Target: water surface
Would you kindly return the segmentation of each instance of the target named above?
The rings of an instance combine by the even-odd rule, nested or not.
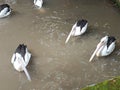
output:
[[[15,0],[17,1],[12,0],[8,1],[9,0],[1,0],[0,3],[4,3],[5,1],[10,4],[13,10],[12,15],[6,18],[0,20],[0,57],[1,61],[0,66],[0,90],[77,90],[88,85],[92,84],[120,75],[120,51],[119,42],[120,34],[119,36],[120,31],[119,29],[120,15],[119,11],[109,2],[106,0],[44,0],[43,10],[37,10],[34,6],[32,0]],[[32,55],[31,61],[27,68],[32,78],[32,82],[29,82],[23,72],[19,73],[20,72],[15,71],[11,63],[11,58],[13,53],[18,45],[23,43],[28,46],[28,48]],[[115,51],[109,56],[100,58],[95,57],[93,62],[91,63],[88,62],[91,55],[96,47],[97,44],[104,35],[111,35],[117,37],[117,43]],[[64,43],[70,31],[72,26],[77,20],[82,18],[87,19],[89,24],[87,31],[84,35],[77,37],[72,37],[66,45]]]

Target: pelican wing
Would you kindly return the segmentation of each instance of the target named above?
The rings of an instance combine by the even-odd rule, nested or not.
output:
[[[0,16],[5,16],[3,15],[7,14],[8,10],[8,7],[4,8],[0,13]]]

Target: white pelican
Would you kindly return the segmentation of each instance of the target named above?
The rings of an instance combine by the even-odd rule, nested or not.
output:
[[[43,1],[43,0],[34,0],[34,5],[40,9],[41,7],[42,9]]]
[[[90,63],[96,54],[97,57],[98,56],[106,56],[112,53],[115,48],[115,41],[116,41],[115,37],[111,36],[106,36],[104,37],[103,37],[97,46],[96,49],[92,55],[89,61]]]
[[[78,36],[84,34],[86,30],[88,25],[88,21],[83,19],[82,20],[78,20],[73,26],[71,31],[68,36],[65,42],[66,43],[67,43],[71,36]]]
[[[23,44],[19,44],[19,45],[16,50],[12,57],[11,62],[16,70],[20,72],[20,71],[24,71],[29,81],[31,81],[31,79],[26,67],[28,64],[30,60],[31,56],[30,52],[28,52],[27,46]]]
[[[10,16],[11,10],[11,9],[9,5],[7,4],[3,4],[1,5],[0,6],[0,18],[3,18],[8,16],[9,14]]]

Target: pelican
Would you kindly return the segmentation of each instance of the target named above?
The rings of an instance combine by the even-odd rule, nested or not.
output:
[[[10,16],[11,10],[11,9],[9,5],[7,4],[3,4],[1,5],[0,6],[0,18],[3,18],[8,16],[9,14]]]
[[[34,5],[40,9],[41,7],[42,9],[43,1],[43,0],[34,0]]]
[[[72,29],[67,38],[65,42],[66,43],[67,43],[71,36],[78,36],[84,34],[86,32],[88,24],[88,21],[83,19],[82,20],[78,20],[72,27]]]
[[[106,36],[102,38],[98,44],[95,51],[94,52],[91,57],[89,61],[90,63],[92,61],[95,55],[98,56],[106,56],[112,53],[115,48],[115,44],[116,40],[115,37],[111,36]]]
[[[27,66],[29,62],[31,57],[31,53],[28,51],[27,46],[23,44],[19,44],[19,45],[16,50],[12,57],[11,62],[13,65],[15,69],[15,70],[20,71],[18,72],[24,71],[29,81],[31,81],[31,78],[27,70],[26,66]]]

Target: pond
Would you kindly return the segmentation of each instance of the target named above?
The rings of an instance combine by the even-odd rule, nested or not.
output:
[[[119,43],[120,35],[119,25],[120,19],[120,14],[119,10],[114,7],[108,0],[44,0],[43,9],[39,10],[34,7],[32,0],[15,0],[17,1],[11,0],[0,0],[0,3],[9,2],[13,10],[12,14],[6,18],[0,20],[0,57],[1,61],[0,66],[0,90],[79,90],[87,85],[96,83],[120,75],[120,41]],[[26,44],[28,48],[32,55],[31,60],[27,68],[32,80],[31,82],[28,81],[24,73],[17,72],[13,67],[11,63],[11,58],[17,46],[22,43]],[[116,44],[116,48],[112,54],[106,57],[95,57],[92,63],[89,62],[89,59],[95,49],[97,44],[100,40],[100,39],[106,35],[115,36],[117,40]],[[88,27],[87,31],[84,35],[76,37],[71,37],[68,43],[65,45],[65,41],[71,29],[73,24],[80,19],[84,19],[88,20]]]

